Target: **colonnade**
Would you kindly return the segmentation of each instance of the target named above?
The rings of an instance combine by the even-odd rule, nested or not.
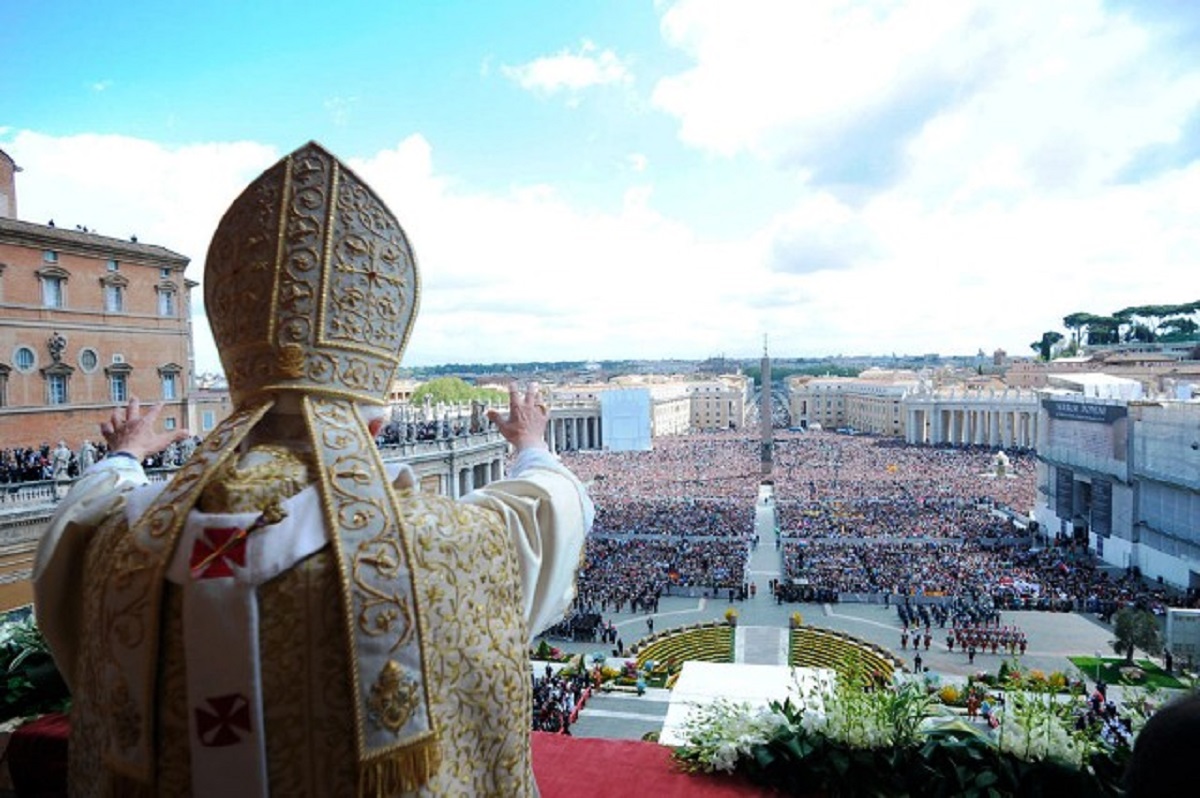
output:
[[[500,480],[503,476],[503,464],[501,458],[492,458],[481,462],[464,464],[455,463],[457,474],[457,493],[452,495],[459,498],[477,488],[483,487],[491,482]]]
[[[603,448],[602,427],[599,415],[573,413],[560,416],[553,412],[547,430],[547,442],[551,451],[555,453],[565,451],[585,449],[598,450]]]
[[[946,444],[958,446],[977,445],[995,448],[1036,447],[1039,420],[1037,409],[1012,409],[967,405],[947,406],[943,403],[931,403],[923,407],[908,407],[906,442],[918,444]]]
[[[505,460],[510,446],[495,429],[480,433],[380,447],[381,458],[386,462],[402,462],[413,468],[421,491],[457,498],[505,477]]]

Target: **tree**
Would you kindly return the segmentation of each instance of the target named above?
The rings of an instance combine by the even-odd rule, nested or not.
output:
[[[1095,316],[1087,323],[1087,344],[1092,345],[1116,344],[1120,342],[1120,327],[1123,321],[1113,316]]]
[[[473,387],[458,377],[438,377],[422,385],[414,391],[411,402],[416,405],[423,404],[426,395],[431,396],[433,403],[464,404],[474,399],[500,404],[507,402],[507,396],[504,392]]]
[[[1060,333],[1056,331],[1047,331],[1042,334],[1040,341],[1033,342],[1030,346],[1034,351],[1038,352],[1041,359],[1047,361],[1051,360],[1053,345],[1063,340],[1064,336]]]
[[[1165,341],[1181,341],[1191,339],[1200,327],[1196,322],[1189,318],[1180,316],[1165,319],[1158,327],[1161,337]]]
[[[1158,655],[1163,649],[1162,634],[1158,620],[1152,612],[1126,607],[1117,611],[1113,618],[1113,628],[1115,639],[1110,642],[1116,654],[1125,654],[1126,664],[1132,665],[1135,649],[1139,648],[1152,655]]]
[[[1136,342],[1143,343],[1151,343],[1155,341],[1156,337],[1153,331],[1147,324],[1141,323],[1134,323],[1126,335],[1125,340],[1128,343]]]
[[[1133,322],[1132,318],[1134,314],[1133,308],[1126,308],[1115,312],[1111,316],[1118,321],[1117,332],[1118,342],[1126,340],[1127,330],[1121,329],[1133,326]]]
[[[1076,312],[1063,317],[1063,325],[1072,332],[1072,342],[1077,347],[1084,342],[1082,330],[1090,324],[1097,317],[1090,313],[1086,312]]]

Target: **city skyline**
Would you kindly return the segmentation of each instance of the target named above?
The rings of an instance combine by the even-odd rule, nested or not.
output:
[[[917,3],[678,2],[446,4],[381,8],[357,1],[318,9],[274,2],[172,9],[140,0],[108,8],[71,0],[53,6],[18,1],[0,38],[8,58],[0,76],[0,146],[25,170],[17,176],[18,218],[161,245],[191,258],[188,277],[200,281],[207,244],[220,215],[245,184],[283,155],[313,138],[347,161],[389,204],[413,240],[424,282],[422,309],[404,362],[408,365],[572,360],[754,358],[768,330],[773,353],[794,356],[1031,353],[1028,345],[1075,310],[1104,314],[1126,306],[1173,301],[1200,245],[1196,199],[1200,192],[1200,9],[1168,3],[962,3],[936,9]],[[198,293],[195,305],[197,370],[214,371],[217,364]]]

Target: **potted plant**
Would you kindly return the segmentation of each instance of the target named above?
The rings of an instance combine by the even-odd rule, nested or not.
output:
[[[725,621],[731,626],[737,626],[738,612],[734,607],[730,607],[724,612]]]

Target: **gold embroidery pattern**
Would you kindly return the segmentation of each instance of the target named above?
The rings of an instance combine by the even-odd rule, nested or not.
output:
[[[414,540],[414,567],[420,574],[421,619],[431,657],[429,676],[435,717],[455,719],[439,730],[444,750],[439,782],[440,794],[493,796],[528,795],[533,791],[528,747],[532,700],[526,649],[527,634],[515,554],[498,514],[439,497],[405,491],[398,498]],[[499,706],[508,708],[502,716],[496,712]]]
[[[237,444],[270,407],[270,403],[231,414],[214,430],[131,529],[117,534],[108,553],[108,569],[97,572],[105,574],[94,609],[97,628],[103,631],[97,677],[102,702],[117,710],[121,720],[111,727],[114,735],[108,752],[112,765],[137,781],[149,781],[153,766],[153,738],[149,713],[154,695],[159,642],[158,635],[164,574],[184,519],[204,486],[204,482],[235,450]]]
[[[420,744],[434,734],[433,716],[428,709],[424,644],[416,617],[416,580],[396,499],[366,426],[351,402],[306,395],[304,405],[317,466],[323,508],[342,570],[344,590],[343,604],[347,613],[347,641],[355,663],[356,729],[361,758]],[[394,669],[399,680],[413,683],[412,707],[401,726],[394,728],[383,722],[384,716],[374,711],[375,697],[365,673],[382,673]]]
[[[429,654],[427,689],[434,717],[455,719],[438,730],[443,764],[427,785],[403,795],[532,796],[529,753],[528,674],[515,559],[504,529],[493,514],[473,507],[463,508],[440,496],[405,491],[397,498],[405,528],[413,536],[414,566],[423,575],[417,586]],[[273,792],[285,795],[354,795],[356,777],[352,695],[346,679],[350,662],[345,646],[329,644],[344,633],[338,570],[332,551],[326,548],[260,588],[262,676],[269,777]],[[185,674],[179,618],[181,593],[168,585],[158,703],[161,744],[157,782],[160,795],[183,795],[189,792]],[[74,699],[71,767],[73,788],[83,795],[100,795],[104,730],[112,720],[111,706],[97,704],[81,686]],[[80,662],[98,666],[99,634],[86,634]],[[89,553],[107,561],[110,538],[103,528]],[[105,561],[90,562],[87,573],[104,573]],[[457,612],[456,605],[475,607],[473,615]],[[516,710],[497,716],[499,702]]]
[[[276,508],[281,500],[291,497],[310,484],[310,456],[283,446],[258,444],[252,447],[251,454],[266,458],[251,465],[241,466],[231,460],[226,462],[208,482],[201,493],[197,506],[201,511],[214,513],[269,512]],[[281,517],[266,518],[269,523],[278,523]]]
[[[371,717],[375,722],[394,733],[400,732],[418,706],[420,685],[405,676],[400,664],[390,659],[385,665],[371,688],[371,695],[368,705]]]
[[[318,145],[309,143],[263,174],[231,205],[214,236],[206,267],[205,292],[216,338],[235,401],[273,390],[297,390],[377,403],[386,392],[409,335],[418,304],[419,278],[409,242],[398,222],[365,183]]]

